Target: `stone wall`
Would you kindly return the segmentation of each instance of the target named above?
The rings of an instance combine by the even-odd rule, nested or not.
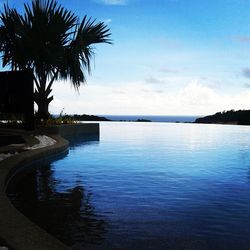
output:
[[[81,123],[79,124],[67,124],[57,125],[45,127],[41,127],[38,129],[38,133],[47,134],[57,134],[67,139],[73,138],[78,136],[89,135],[99,135],[100,131],[99,127],[99,123]]]

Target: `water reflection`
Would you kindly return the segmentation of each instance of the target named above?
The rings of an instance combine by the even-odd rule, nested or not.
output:
[[[48,232],[67,244],[79,248],[85,247],[89,244],[99,244],[103,241],[105,234],[105,227],[106,225],[105,218],[96,214],[95,208],[91,202],[92,193],[85,189],[83,184],[83,180],[81,176],[76,176],[75,186],[67,186],[67,181],[57,177],[52,163],[44,161],[39,161],[31,167],[14,177],[8,187],[7,193],[15,207]],[[97,144],[99,138],[95,137],[87,138],[82,138],[72,141],[70,147],[74,148],[79,145]]]
[[[79,146],[84,145],[98,145],[100,140],[100,138],[99,134],[95,135],[91,135],[87,136],[88,135],[74,137],[69,140],[70,144],[70,149],[73,149]]]

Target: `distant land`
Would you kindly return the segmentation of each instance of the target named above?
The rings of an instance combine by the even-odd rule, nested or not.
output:
[[[92,115],[83,114],[81,115],[76,114],[72,115],[63,115],[63,117],[67,119],[68,118],[70,118],[76,121],[110,121],[112,120],[105,118],[107,117]],[[58,117],[58,116],[59,115],[55,116]]]
[[[81,115],[75,114],[73,115],[63,115],[63,118],[70,119],[72,119],[76,121],[114,121],[103,116],[89,115],[85,114]],[[139,119],[139,118],[135,120],[122,120],[120,121],[125,121],[142,122],[151,122],[151,120],[145,119]]]
[[[209,123],[218,124],[227,124],[246,125],[250,125],[250,110],[240,110],[236,111],[234,110],[229,110],[231,111],[227,111],[219,112],[213,115],[206,116],[201,118],[197,118],[195,121],[195,123],[204,123],[211,124]]]
[[[161,115],[101,115],[113,121],[129,121],[148,120],[154,122],[160,122],[183,123],[185,122],[190,123],[194,122],[199,116],[179,116]]]
[[[162,122],[185,123],[183,122],[191,123],[195,121],[198,116],[169,116],[139,115],[91,115],[83,114],[81,115],[75,114],[71,115],[63,115],[63,117],[68,118],[70,118],[77,121],[114,121],[135,122]],[[58,117],[58,115],[54,115],[54,117]]]

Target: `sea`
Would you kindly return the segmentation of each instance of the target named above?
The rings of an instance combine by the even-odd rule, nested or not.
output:
[[[180,122],[193,122],[198,118],[202,116],[166,116],[160,115],[162,116],[152,115],[98,115],[104,117],[105,117],[108,119],[116,121],[134,121],[138,119],[144,119],[149,120],[153,122],[175,122],[173,123]]]

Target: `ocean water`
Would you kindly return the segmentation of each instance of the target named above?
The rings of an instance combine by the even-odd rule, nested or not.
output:
[[[75,249],[149,249],[246,250],[250,249],[250,127],[244,126],[168,123],[135,123],[103,122],[101,126],[100,137],[79,138],[72,143],[68,154],[49,162],[40,162],[13,178],[8,188],[7,193],[15,206],[23,213],[46,230]]]
[[[153,122],[193,122],[198,118],[201,116],[158,116],[138,115],[100,115],[114,121],[134,121],[138,119],[145,119],[149,120]]]

